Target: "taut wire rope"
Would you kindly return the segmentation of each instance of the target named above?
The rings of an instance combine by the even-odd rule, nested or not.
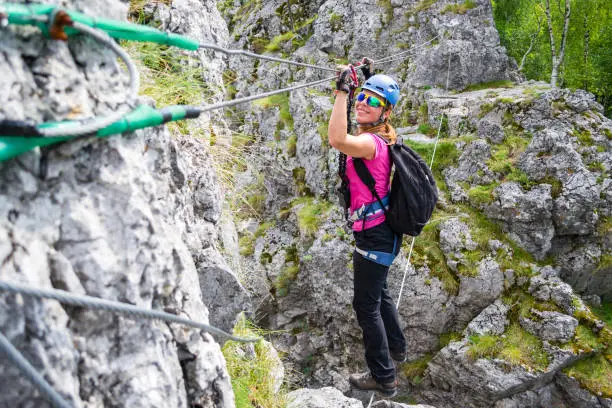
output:
[[[53,299],[63,304],[101,310],[109,311],[121,314],[129,315],[151,320],[159,320],[171,323],[176,323],[219,335],[238,342],[257,342],[261,338],[244,338],[235,336],[228,333],[211,325],[195,321],[162,311],[152,309],[148,309],[125,303],[103,299],[85,295],[79,295],[56,289],[50,289],[36,288],[21,284],[8,282],[4,281],[0,281],[0,290],[16,294],[37,298]]]
[[[72,406],[65,401],[46,381],[43,377],[11,343],[1,332],[0,334],[0,352],[4,353],[8,359],[14,363],[25,377],[37,388],[42,395],[46,396],[49,401],[57,408],[72,408]]]
[[[74,122],[69,122],[67,125],[57,124],[53,127],[39,129],[44,136],[50,138],[92,134],[99,130],[108,126],[124,117],[130,110],[130,106],[126,104],[110,115],[96,119],[78,121],[76,127]],[[118,56],[123,60],[128,70],[130,78],[129,83],[129,99],[133,100],[138,93],[140,83],[138,71],[127,53],[109,36],[103,31],[91,28],[84,24],[74,22],[73,27],[79,31],[87,34],[108,47]]]
[[[413,250],[416,237],[412,237],[410,248],[406,264],[404,271],[397,302],[396,303],[396,308],[398,311],[404,286]],[[444,118],[444,114],[441,114],[440,121],[430,163],[429,167],[432,169],[439,139]],[[445,91],[448,91],[450,77],[451,55],[452,55],[449,51],[447,70],[447,77],[445,87]],[[451,34],[451,39],[453,38],[454,34],[454,28]]]
[[[199,48],[204,49],[210,49],[224,53],[228,55],[244,55],[249,57],[258,59],[272,61],[292,65],[299,66],[327,71],[332,72],[336,72],[336,69],[305,63],[259,54],[243,50],[226,49],[213,44],[205,43],[200,43]]]

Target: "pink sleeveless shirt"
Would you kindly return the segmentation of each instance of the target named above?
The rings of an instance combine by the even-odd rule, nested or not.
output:
[[[388,194],[390,186],[390,179],[391,163],[388,146],[381,138],[373,134],[366,134],[374,140],[376,150],[375,155],[371,160],[363,159],[364,163],[372,175],[376,183],[376,191],[381,199]],[[355,169],[352,157],[347,157],[346,174],[349,182],[350,196],[350,207],[351,213],[366,205],[377,201],[364,183],[360,179]],[[382,224],[385,220],[384,214],[371,220],[367,220],[364,227],[363,220],[359,220],[353,223],[353,231],[361,231]]]

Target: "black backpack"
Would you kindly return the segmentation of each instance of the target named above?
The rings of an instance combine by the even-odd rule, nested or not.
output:
[[[429,219],[436,204],[438,197],[437,187],[432,172],[423,159],[413,150],[398,139],[396,143],[389,146],[389,151],[394,168],[389,200],[389,208],[385,211],[386,221],[393,231],[398,234],[406,234],[412,236],[418,236]],[[362,159],[352,158],[356,171],[362,182],[368,187],[383,209],[385,208],[375,189],[375,181]]]

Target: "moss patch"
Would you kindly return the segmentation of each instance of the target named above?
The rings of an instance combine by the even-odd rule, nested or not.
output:
[[[451,13],[458,14],[464,14],[471,9],[475,8],[476,6],[475,2],[472,0],[466,0],[462,3],[458,4],[450,4],[445,7],[441,12],[441,14]]]
[[[576,379],[582,386],[596,395],[606,398],[612,398],[612,364],[604,356],[596,355],[589,358],[582,360],[567,368],[562,370],[565,374]]]
[[[275,381],[274,370],[275,360],[270,347],[262,341],[255,343],[253,349],[254,355],[246,351],[252,346],[230,340],[226,342],[222,348],[235,397],[236,407],[252,407],[257,406],[273,408],[281,408],[286,406],[287,402],[286,396],[287,392],[283,386],[279,392],[275,392],[274,387]],[[268,333],[256,327],[253,323],[248,321],[242,316],[234,328],[233,334],[242,337],[262,337]]]
[[[469,340],[470,344],[468,352],[468,356],[475,359],[480,358],[500,358],[514,366],[521,366],[537,370],[544,371],[547,367],[549,363],[549,358],[543,348],[542,341],[538,338],[525,331],[518,323],[512,323],[503,336],[493,336],[489,335],[479,336],[471,336]]]
[[[401,371],[404,376],[409,380],[412,385],[416,385],[420,384],[423,378],[423,375],[429,363],[433,357],[433,354],[429,353],[424,356],[414,361],[405,363],[401,365]]]
[[[327,217],[329,210],[334,207],[332,203],[324,200],[316,199],[312,197],[305,197],[296,199],[292,203],[292,207],[299,207],[297,211],[298,225],[301,234],[307,237],[313,237]]]
[[[498,80],[496,81],[484,82],[470,85],[464,88],[462,92],[468,92],[475,91],[492,88],[513,88],[515,84],[511,81],[507,80]]]

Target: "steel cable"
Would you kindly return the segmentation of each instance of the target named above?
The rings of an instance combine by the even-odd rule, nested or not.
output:
[[[328,82],[336,78],[335,76],[327,78],[307,83],[293,86],[281,89],[241,98],[236,99],[215,104],[211,105],[205,105],[199,108],[201,113],[222,108],[228,107],[239,104],[263,98],[277,94],[287,92]]]
[[[0,335],[0,350],[14,365],[18,367],[24,377],[26,377],[39,391],[45,397],[57,408],[72,408],[47,382],[43,377],[15,347],[11,343],[1,332]]]
[[[204,43],[200,43],[199,48],[207,49],[211,49],[217,51],[230,55],[244,55],[253,58],[265,60],[273,61],[290,65],[294,65],[327,71],[332,72],[336,72],[336,69],[318,66],[312,64],[302,63],[295,61],[274,57],[253,53],[248,51],[240,50],[227,49],[217,46],[213,44]]]
[[[43,127],[39,128],[40,132],[46,137],[51,138],[55,137],[80,136],[89,135],[118,121],[124,117],[131,110],[130,105],[126,104],[112,114],[101,118],[85,119],[73,122],[69,122],[65,125],[60,124],[54,124],[54,127]],[[140,83],[138,71],[128,55],[112,38],[102,31],[74,21],[73,27],[83,33],[87,34],[108,47],[120,58],[124,61],[130,75],[128,96],[133,100],[138,93]]]
[[[396,305],[396,309],[399,310],[399,307],[403,290],[405,283],[405,281],[410,263],[411,257],[413,250],[416,237],[413,237],[412,240],[406,265],[404,272]],[[436,151],[440,136],[444,116],[442,113],[440,120],[431,159],[429,166],[432,170]],[[451,53],[449,51],[447,70],[447,78],[446,80],[445,91],[448,91],[450,76],[451,57]],[[451,34],[451,40],[454,35],[454,28]]]
[[[88,308],[108,311],[140,317],[145,319],[158,320],[180,324],[212,333],[223,336],[231,340],[239,342],[257,342],[261,338],[244,338],[235,336],[213,326],[195,321],[158,310],[146,309],[136,306],[130,304],[82,295],[72,294],[63,290],[34,288],[29,286],[4,281],[0,281],[0,290],[32,297],[52,299],[64,304]]]

